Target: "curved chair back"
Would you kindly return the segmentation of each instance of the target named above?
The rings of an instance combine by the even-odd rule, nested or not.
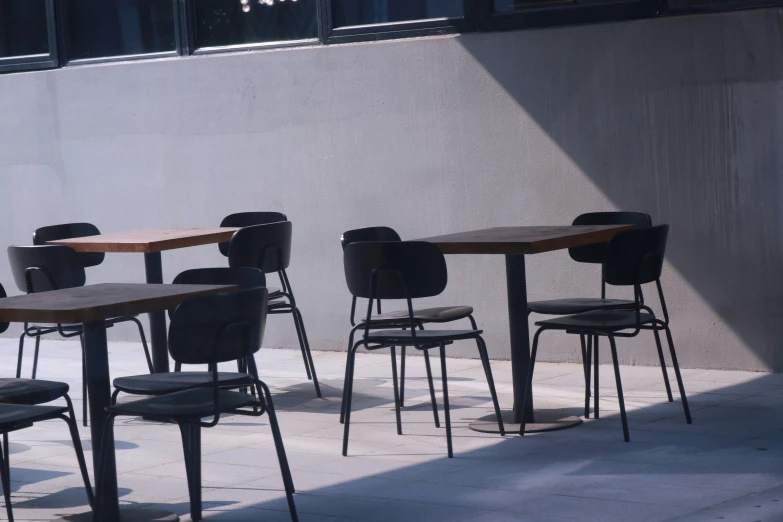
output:
[[[6,322],[0,322],[0,333],[1,333],[5,332],[8,328],[10,323]],[[6,292],[1,283],[0,285],[0,298],[6,298],[7,296]]]
[[[401,241],[400,237],[396,231],[389,227],[381,226],[349,230],[342,234],[340,239],[343,250],[350,244],[355,242],[384,241]]]
[[[238,268],[218,267],[220,268],[203,268],[187,270],[177,275],[172,282],[174,284],[194,284],[217,285],[236,285],[242,290],[266,286],[266,277],[259,269],[242,267]],[[169,316],[173,316],[173,310],[169,310]]]
[[[410,299],[436,296],[443,292],[447,283],[447,269],[444,256],[439,248],[432,243],[416,241],[386,241],[382,242],[358,242],[349,244],[344,251],[344,269],[348,287],[353,296],[362,298],[381,299]]]
[[[618,212],[598,212],[582,214],[573,221],[572,225],[634,225],[636,229],[649,229],[652,225],[652,221],[649,214],[637,212],[616,211]],[[569,249],[569,253],[572,259],[578,262],[597,264],[603,263],[604,260],[607,243],[602,243],[572,248]]]
[[[95,225],[88,223],[69,223],[42,227],[37,229],[33,234],[33,245],[45,245],[50,241],[100,235],[100,231]],[[85,268],[99,265],[104,261],[105,253],[77,253]]]
[[[605,261],[603,267],[604,279],[607,284],[619,286],[625,286],[640,285],[656,281],[660,278],[663,265],[668,234],[669,225],[659,225],[648,229],[623,231],[618,233],[608,242]]]
[[[250,356],[256,353],[260,348],[265,326],[268,295],[266,288],[252,288],[246,290],[195,297],[184,302],[177,306],[172,314],[169,332],[169,352],[176,362],[184,364],[211,364],[232,361]]]
[[[241,213],[235,213],[225,217],[221,222],[220,227],[234,227],[241,228],[251,226],[288,221],[287,216],[279,212],[243,212]],[[218,243],[219,250],[224,256],[228,257],[229,253],[229,242]]]
[[[292,223],[288,221],[276,223],[244,227],[237,231],[233,236],[229,245],[229,266],[233,268],[238,267],[246,267],[257,268],[266,273],[272,273],[284,270],[289,266],[290,260],[292,240]]]
[[[76,251],[69,247],[56,245],[48,245],[46,246],[10,246],[7,250],[13,276],[17,287],[22,291],[30,293],[83,286],[86,281],[84,266]]]

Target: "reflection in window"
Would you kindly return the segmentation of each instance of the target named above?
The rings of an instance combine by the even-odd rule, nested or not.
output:
[[[163,52],[176,50],[174,10],[172,0],[68,0],[64,9],[67,27],[67,40],[70,59],[82,59]]]
[[[48,54],[49,50],[47,27],[46,4],[45,0],[0,0],[0,58]]]
[[[331,0],[333,27],[339,27],[422,20],[437,18],[460,18],[464,16],[464,0]]]
[[[258,4],[255,0],[251,0],[251,9],[247,12],[243,12],[240,0],[193,0],[196,32],[195,41],[197,48],[211,47],[318,38],[316,0],[305,0],[277,2],[272,6]]]

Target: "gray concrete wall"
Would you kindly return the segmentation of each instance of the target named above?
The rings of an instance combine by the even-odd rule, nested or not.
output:
[[[315,349],[342,350],[347,340],[350,297],[344,285],[339,234],[349,228],[386,223],[408,238],[500,225],[568,224],[580,212],[617,208],[643,210],[672,225],[664,282],[682,364],[689,367],[781,370],[782,251],[781,124],[783,61],[780,10],[759,11],[563,28],[220,55],[80,67],[0,76],[0,245],[28,243],[36,226],[85,219],[109,232],[150,227],[216,225],[225,214],[245,210],[281,210],[289,215],[295,226],[294,258],[290,272]],[[499,256],[449,256],[450,286],[438,302],[473,304],[494,358],[508,357],[504,264]],[[598,269],[578,266],[562,251],[528,258],[530,299],[595,294],[599,288]],[[118,253],[87,275],[90,282],[144,280],[142,256]],[[164,253],[165,280],[183,269],[225,263],[213,246]],[[577,340],[551,333],[539,352],[546,361],[577,360]],[[621,357],[626,363],[655,364],[657,355],[651,338],[621,342]],[[288,318],[272,318],[265,345],[290,347],[296,341]],[[0,263],[0,281],[16,293],[6,263]],[[452,352],[471,357],[475,348],[468,343]],[[115,339],[133,339],[132,330],[116,330]]]

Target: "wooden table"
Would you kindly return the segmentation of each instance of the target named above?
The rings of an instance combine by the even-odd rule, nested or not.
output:
[[[507,432],[518,431],[523,413],[526,421],[526,432],[546,431],[568,427],[580,423],[581,419],[577,417],[560,418],[540,412],[534,416],[532,398],[522,407],[530,362],[530,347],[525,262],[525,255],[535,254],[575,247],[606,242],[621,230],[634,228],[630,226],[527,226],[523,227],[499,227],[426,238],[420,240],[437,244],[444,254],[505,254],[513,386],[514,385],[514,411],[503,413]],[[471,424],[472,428],[478,431],[498,432],[494,414]]]
[[[187,285],[107,284],[99,284],[80,287],[18,296],[0,299],[0,322],[63,323],[83,323],[86,360],[86,374],[90,412],[96,499],[95,513],[85,517],[99,522],[132,520],[130,516],[120,518],[114,440],[112,434],[102,437],[108,416],[106,409],[111,403],[111,381],[109,367],[105,320],[113,317],[165,311],[192,297],[236,290],[236,286]],[[178,519],[172,515],[137,511],[133,515],[133,520],[139,519],[169,521]],[[101,458],[106,459],[101,470],[99,465]]]
[[[222,228],[165,228],[113,233],[84,237],[52,241],[47,243],[68,246],[79,252],[108,253],[144,253],[146,280],[148,284],[163,284],[161,251],[225,242],[229,241],[238,228]],[[149,313],[153,368],[157,372],[169,372],[169,362],[166,341],[166,320],[164,311]]]

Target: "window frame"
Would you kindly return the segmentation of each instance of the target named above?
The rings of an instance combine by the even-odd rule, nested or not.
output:
[[[623,2],[592,5],[566,5],[533,7],[527,10],[510,13],[494,13],[494,0],[477,0],[479,4],[479,30],[487,32],[542,27],[554,27],[578,24],[596,23],[647,18],[654,18],[660,14],[660,5],[667,0],[628,0]]]
[[[221,46],[197,47],[196,42],[197,31],[196,26],[195,6],[193,0],[180,0],[181,7],[180,19],[185,21],[182,24],[183,30],[182,54],[195,56],[246,51],[293,47],[303,47],[317,45],[322,42],[322,30],[320,20],[322,19],[321,0],[316,0],[316,21],[317,35],[311,38],[250,43]],[[253,8],[261,8],[262,6],[253,5]],[[225,0],[238,2],[240,0]],[[257,0],[249,0],[253,3]]]
[[[49,54],[41,54],[6,57],[0,57],[0,73],[11,72],[17,72],[48,69],[57,67],[59,63],[58,43],[57,30],[55,0],[45,0],[47,29],[47,35],[49,50]]]
[[[482,0],[463,0],[464,8],[464,16],[460,18],[440,18],[350,26],[334,28],[332,15],[331,0],[320,0],[322,14],[321,21],[323,38],[322,43],[329,44],[384,40],[461,33],[475,32],[478,28],[476,15],[477,11],[476,2]]]
[[[179,0],[169,0],[172,4],[174,27],[175,49],[171,51],[164,51],[151,53],[129,54],[88,58],[69,58],[70,51],[68,41],[69,30],[65,14],[69,0],[55,0],[57,4],[57,34],[60,53],[60,64],[64,66],[92,64],[162,58],[182,56],[181,41],[181,21]]]

